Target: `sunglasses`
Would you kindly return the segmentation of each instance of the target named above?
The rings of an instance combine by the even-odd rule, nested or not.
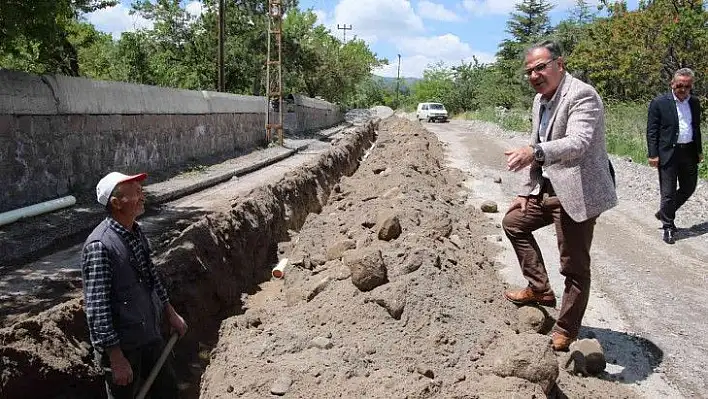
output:
[[[675,90],[676,89],[692,89],[692,85],[681,84],[677,84],[673,86]]]
[[[530,78],[533,72],[540,73],[544,71],[550,64],[557,60],[558,59],[552,59],[552,60],[545,62],[540,63],[531,68],[527,69],[524,70],[524,77],[528,79],[529,78]]]

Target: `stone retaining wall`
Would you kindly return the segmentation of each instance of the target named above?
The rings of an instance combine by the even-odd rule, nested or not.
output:
[[[64,196],[90,191],[102,175],[113,170],[129,173],[140,171],[153,173],[177,168],[187,163],[208,159],[224,159],[244,153],[265,144],[265,98],[204,91],[192,91],[126,83],[100,81],[62,76],[39,76],[0,69],[0,186],[0,212]],[[338,106],[318,100],[295,95],[294,118],[286,118],[286,131],[297,133],[330,127],[343,121],[343,114]]]

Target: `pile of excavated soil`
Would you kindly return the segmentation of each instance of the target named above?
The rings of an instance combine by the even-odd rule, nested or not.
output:
[[[332,148],[314,162],[285,175],[277,184],[261,187],[242,198],[233,198],[229,212],[209,214],[183,229],[154,260],[166,280],[172,303],[190,324],[189,334],[177,343],[175,361],[186,399],[199,396],[199,378],[203,397],[265,397],[273,392],[291,397],[527,397],[543,397],[556,379],[560,388],[550,392],[576,397],[632,397],[622,386],[592,378],[571,377],[558,366],[564,361],[550,350],[548,336],[524,332],[517,321],[517,309],[500,298],[502,287],[491,260],[495,250],[484,238],[500,231],[477,211],[465,205],[467,196],[459,172],[446,170],[440,143],[419,125],[395,118],[382,123],[376,145],[367,153],[376,137],[377,120],[332,141]],[[94,365],[81,300],[76,298],[0,330],[0,398],[92,398],[103,396],[99,371]],[[280,258],[290,259],[284,280],[270,280],[270,269]]]
[[[477,210],[465,205],[467,196],[460,173],[445,169],[443,149],[435,137],[418,125],[395,117],[382,122],[377,141],[354,175],[342,179],[319,214],[310,214],[299,231],[290,231],[289,241],[280,244],[278,257],[289,259],[283,279],[266,282],[244,298],[245,313],[225,320],[220,327],[218,345],[212,350],[210,363],[201,380],[201,398],[262,397],[273,395],[307,398],[358,397],[532,398],[550,396],[621,398],[636,396],[630,391],[612,382],[572,376],[562,368],[565,358],[552,352],[548,336],[529,332],[520,324],[516,307],[500,298],[504,288],[493,265],[494,248],[485,238],[500,231]]]
[[[264,186],[252,191],[244,198],[232,198],[229,212],[206,215],[183,229],[154,260],[165,280],[173,306],[186,318],[190,328],[188,334],[176,344],[175,363],[185,397],[197,397],[200,377],[211,347],[216,342],[220,323],[226,317],[241,313],[241,295],[256,291],[258,284],[270,278],[270,263],[277,258],[278,243],[287,239],[289,230],[299,230],[309,214],[319,212],[328,199],[329,194],[342,177],[354,173],[366,151],[374,140],[378,120],[371,120],[359,127],[347,130],[342,137],[331,141],[332,147],[313,162],[286,174],[277,184]],[[81,298],[77,298],[60,304],[46,311],[0,330],[0,399],[34,398],[95,398],[103,396],[100,370],[94,365]]]

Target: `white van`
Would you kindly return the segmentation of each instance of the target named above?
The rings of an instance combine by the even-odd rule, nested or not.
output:
[[[419,103],[417,107],[416,116],[419,121],[424,120],[428,122],[434,121],[438,121],[445,122],[448,120],[448,114],[443,104],[437,103],[425,102],[427,103]]]

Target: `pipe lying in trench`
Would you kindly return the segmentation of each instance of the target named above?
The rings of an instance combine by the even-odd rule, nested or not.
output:
[[[0,226],[12,223],[24,218],[28,218],[71,206],[76,205],[76,198],[73,196],[67,196],[56,199],[9,211],[0,213]]]

